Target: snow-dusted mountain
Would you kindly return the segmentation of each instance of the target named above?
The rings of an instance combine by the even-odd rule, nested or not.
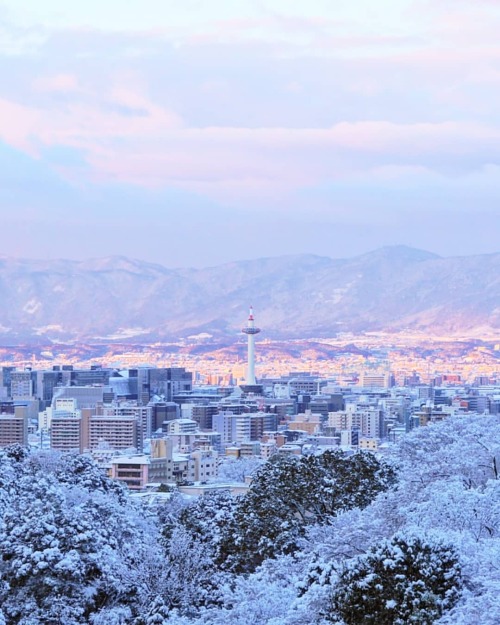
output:
[[[267,336],[287,338],[317,336],[331,336],[340,331],[417,329],[444,332],[466,331],[500,327],[500,254],[446,258],[412,248],[398,246],[384,248],[350,259],[335,259],[310,255],[297,255],[236,262],[204,269],[168,269],[162,266],[122,257],[110,257],[79,262],[66,260],[46,261],[0,258],[0,338],[12,340],[52,339],[57,340],[144,340],[165,339],[202,333],[234,335],[245,321],[249,303],[254,305],[258,324],[265,329]]]

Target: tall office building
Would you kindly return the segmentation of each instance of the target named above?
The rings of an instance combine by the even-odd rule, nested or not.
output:
[[[241,443],[247,441],[258,441],[266,431],[275,431],[277,428],[277,415],[263,412],[253,413],[235,414],[229,411],[221,411],[213,416],[213,428],[221,437],[222,444],[226,444]]]
[[[151,400],[155,398],[168,402],[175,401],[175,397],[179,394],[185,393],[192,390],[192,373],[187,371],[182,367],[170,367],[168,368],[151,368],[134,370],[133,372],[137,377],[137,395],[140,402],[146,404]]]
[[[11,374],[16,368],[12,366],[3,366],[0,370],[0,386],[6,390],[0,392],[0,396],[5,397],[11,397]]]
[[[12,371],[10,375],[11,389],[11,397],[15,399],[21,398],[24,399],[33,397],[34,386],[32,377],[32,373],[29,369],[28,371]]]
[[[167,431],[168,423],[180,417],[180,406],[174,402],[169,402],[161,401],[159,402],[151,402],[148,406],[152,413],[151,420],[151,432],[156,432],[160,431],[164,432]]]

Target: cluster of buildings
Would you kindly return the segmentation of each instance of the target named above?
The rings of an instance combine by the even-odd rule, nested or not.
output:
[[[251,311],[244,332],[248,338],[248,366],[246,383],[241,386],[193,386],[193,375],[182,367],[113,369],[96,365],[86,369],[76,369],[71,366],[54,366],[49,370],[0,368],[0,448],[15,443],[68,452],[90,453],[109,475],[126,483],[131,490],[141,491],[149,484],[187,486],[214,482],[217,477],[220,464],[229,458],[268,458],[275,454],[318,453],[325,449],[337,447],[352,451],[361,449],[379,452],[412,429],[456,415],[500,413],[500,381],[480,376],[473,384],[464,385],[459,376],[452,375],[423,384],[417,375],[408,376],[403,385],[397,386],[391,373],[362,372],[356,383],[345,385],[304,372],[296,372],[280,377],[255,379],[254,340],[258,331]]]

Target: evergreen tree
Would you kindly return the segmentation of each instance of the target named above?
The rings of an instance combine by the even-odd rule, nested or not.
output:
[[[359,453],[348,457],[340,451],[328,451],[323,454],[297,457],[276,455],[257,471],[249,490],[237,503],[234,513],[225,526],[222,552],[223,566],[237,572],[250,572],[264,560],[281,553],[292,553],[297,549],[299,540],[307,526],[315,523],[326,524],[341,511],[368,505],[378,493],[386,489],[394,482],[395,474],[389,466],[377,460],[372,454]]]
[[[453,547],[437,542],[426,542],[418,537],[399,534],[345,565],[339,575],[332,598],[332,620],[336,621],[339,615],[347,625],[406,625],[410,624],[429,625],[455,604],[459,596],[462,582],[458,557]]]

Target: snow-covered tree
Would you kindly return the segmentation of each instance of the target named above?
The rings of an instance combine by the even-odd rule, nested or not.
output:
[[[209,554],[214,564],[220,565],[225,561],[224,545],[227,529],[232,522],[238,503],[229,491],[216,491],[199,498],[180,512],[178,522],[191,537],[195,541],[204,544],[206,553]]]
[[[378,461],[373,455],[363,453],[347,456],[340,452],[327,451],[323,454],[298,457],[277,455],[270,459],[255,475],[248,492],[239,500],[234,514],[225,527],[225,549],[227,556],[226,567],[238,572],[247,572],[252,570],[267,558],[283,553],[292,553],[297,550],[299,540],[308,525],[329,523],[332,517],[344,510],[368,505],[377,494],[390,486],[394,480],[393,470],[386,464]]]
[[[165,625],[168,623],[168,619],[170,615],[170,611],[161,596],[154,597],[154,599],[146,613],[135,620],[133,625]]]
[[[49,622],[88,623],[100,613],[119,607],[133,606],[137,610],[147,599],[148,590],[138,572],[143,573],[143,553],[146,549],[158,554],[158,539],[154,525],[138,512],[129,498],[123,500],[123,491],[93,469],[85,459],[80,463],[70,459],[64,471],[47,471],[43,464],[28,457],[12,457],[9,450],[1,457],[4,466],[9,464],[17,479],[3,483],[4,507],[0,529],[0,601],[7,623],[24,625]]]
[[[500,419],[498,415],[484,416],[463,416],[451,417],[441,422],[415,429],[400,442],[393,450],[394,455],[400,464],[401,472],[414,482],[424,486],[430,482],[456,477],[462,480],[466,486],[473,488],[483,486],[489,479],[500,480],[500,439],[499,435]]]
[[[26,460],[26,470],[30,470],[36,473],[40,472],[53,474],[59,484],[75,485],[90,492],[98,491],[111,494],[124,504],[128,501],[128,491],[122,482],[109,479],[95,463],[90,456],[73,453],[63,453],[52,451],[44,451],[30,454]]]
[[[193,614],[201,607],[220,603],[220,589],[224,585],[227,574],[220,571],[214,566],[212,546],[208,543],[195,538],[185,528],[181,526],[174,530],[165,553],[166,575],[163,596],[166,605],[171,609],[176,608],[183,614]]]
[[[310,526],[300,546],[302,558],[308,563],[299,586],[304,602],[319,594],[332,583],[339,568],[399,533],[432,534],[452,545],[459,556],[466,591],[451,613],[458,615],[473,613],[482,596],[487,604],[494,604],[494,592],[490,589],[500,587],[500,483],[495,472],[495,458],[500,440],[500,420],[496,417],[460,417],[456,430],[451,422],[445,422],[411,432],[393,451],[399,465],[398,480],[396,486],[378,495],[370,505],[363,509],[355,509],[341,513],[328,524]]]
[[[389,541],[385,541],[365,554],[349,561],[340,571],[332,597],[332,620],[338,622],[339,616],[346,625],[401,625],[408,624],[431,625],[440,616],[456,604],[462,585],[460,566],[457,554],[452,546],[410,535],[397,534]]]
[[[264,461],[259,458],[253,457],[245,458],[227,458],[218,466],[218,482],[245,482],[246,477],[250,477],[263,465]]]
[[[189,503],[174,491],[167,503],[154,510],[135,501],[121,485],[109,479],[86,457],[48,452],[32,452],[17,445],[0,451],[0,625],[39,625],[52,622],[75,625],[236,625],[257,622],[267,625],[325,625],[325,619],[342,623],[434,623],[441,625],[496,625],[500,620],[500,494],[500,417],[459,417],[413,431],[391,450],[388,464],[365,452],[348,457],[337,451],[303,458],[278,456],[257,469],[247,495],[234,499],[227,493],[208,495]]]

